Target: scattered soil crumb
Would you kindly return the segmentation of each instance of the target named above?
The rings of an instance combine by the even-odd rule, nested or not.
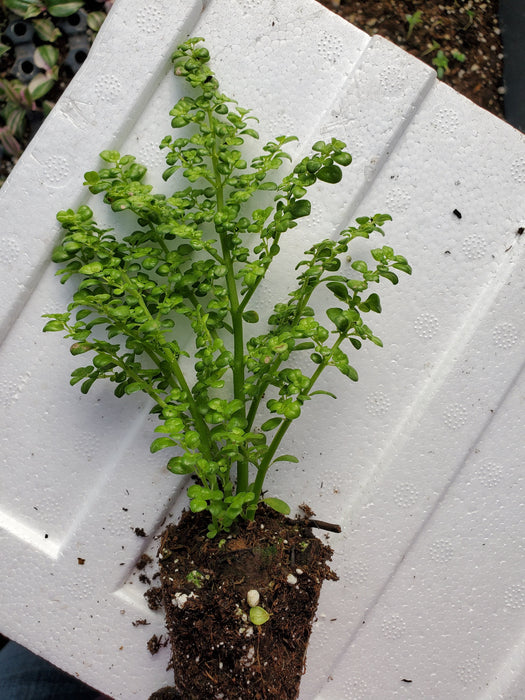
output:
[[[160,636],[154,635],[147,641],[147,647],[151,655],[155,655],[161,648],[167,646],[169,639],[164,640],[162,635]]]
[[[136,567],[138,570],[142,570],[147,566],[153,562],[153,560],[148,554],[144,553],[143,553],[137,562]]]
[[[144,593],[144,597],[147,599],[148,607],[152,610],[158,610],[162,608],[162,589],[159,587],[151,587]]]
[[[308,518],[315,516],[316,514],[312,509],[310,506],[305,503],[302,503],[299,507],[299,508],[305,515]]]
[[[134,627],[143,626],[149,625],[150,623],[144,618],[145,619],[140,619],[132,622],[132,624]]]

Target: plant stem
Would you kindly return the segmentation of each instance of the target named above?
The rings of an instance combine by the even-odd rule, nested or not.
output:
[[[187,383],[184,374],[176,357],[169,347],[163,333],[157,330],[156,335],[157,341],[163,350],[163,353],[168,360],[178,385],[184,393],[197,431],[201,437],[203,452],[208,459],[212,460],[212,453],[209,429],[206,423],[203,419],[199,411],[190,388]],[[149,320],[154,321],[142,296],[138,290],[134,289],[128,276],[124,271],[122,275],[145,314]]]
[[[294,419],[283,419],[283,420],[272,440],[265,455],[258,468],[256,477],[253,488],[254,494],[254,503],[257,503],[260,497],[265,477],[275,453],[288,429]],[[321,373],[328,365],[334,352],[339,346],[345,337],[345,334],[340,334],[331,349],[330,355],[324,359],[322,363],[319,365],[310,379],[310,383],[304,394],[305,398],[308,397]]]
[[[228,235],[226,231],[220,231],[219,235],[223,260],[226,268],[226,285],[230,302],[230,310],[234,340],[233,383],[234,397],[242,402],[242,408],[238,412],[242,418],[246,418],[244,387],[244,346],[242,309],[239,305],[238,294],[233,261],[230,253]],[[217,137],[214,127],[214,121],[211,109],[208,109],[208,118],[209,126],[215,136],[211,153],[212,166],[215,180],[214,184],[216,195],[217,213],[221,212],[224,207],[224,192],[223,181],[218,167],[217,144]],[[246,460],[237,460],[237,492],[243,492],[247,490],[249,477],[248,464]]]

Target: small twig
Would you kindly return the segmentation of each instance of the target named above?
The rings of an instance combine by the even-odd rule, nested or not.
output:
[[[337,533],[341,533],[341,526],[337,524],[329,523],[328,522],[315,519],[308,519],[308,518],[304,520],[305,524],[311,527],[324,530],[331,532]]]

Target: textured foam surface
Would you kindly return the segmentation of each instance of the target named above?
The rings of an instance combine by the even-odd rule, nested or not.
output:
[[[525,697],[525,552],[523,415],[525,390],[523,355],[525,328],[523,239],[516,234],[525,221],[525,137],[437,81],[433,70],[379,37],[372,39],[311,0],[280,2],[266,0],[162,0],[117,0],[87,60],[0,191],[1,220],[0,403],[3,419],[0,485],[0,631],[115,698],[142,698],[170,680],[165,649],[151,658],[145,642],[163,631],[163,617],[147,609],[136,563],[144,552],[154,553],[162,522],[185,507],[185,483],[165,471],[163,456],[148,454],[154,420],[147,415],[151,404],[137,396],[116,400],[110,386],[94,388],[87,397],[69,386],[69,373],[76,364],[59,334],[41,334],[42,313],[62,310],[71,292],[57,284],[49,254],[59,235],[55,211],[83,203],[101,209],[81,187],[83,172],[97,168],[102,147],[133,153],[151,169],[150,182],[162,188],[159,141],[169,130],[168,110],[182,94],[169,69],[169,53],[188,35],[205,36],[222,89],[260,117],[261,141],[284,132],[297,134],[301,142],[289,149],[297,160],[319,138],[337,137],[347,142],[354,158],[341,187],[319,187],[312,196],[313,216],[290,235],[259,301],[270,303],[287,295],[297,257],[319,236],[333,236],[359,215],[388,211],[395,220],[386,226],[387,243],[407,256],[415,272],[396,287],[382,289],[383,312],[372,325],[386,347],[367,347],[353,358],[360,375],[359,384],[342,383],[336,374],[327,376],[325,387],[339,395],[337,403],[322,395],[305,408],[303,421],[288,432],[284,451],[298,455],[301,464],[274,469],[267,487],[295,505],[310,502],[320,518],[340,522],[344,533],[332,537],[339,582],[324,585],[301,691],[302,700],[460,698],[467,700],[519,699]],[[143,528],[148,537],[137,538],[134,528]],[[151,624],[132,627],[142,617]]]

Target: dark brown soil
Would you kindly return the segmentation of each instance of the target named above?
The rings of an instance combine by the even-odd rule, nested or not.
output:
[[[379,34],[435,68],[435,61],[440,50],[448,62],[442,80],[483,108],[501,117],[503,113],[503,51],[498,20],[498,0],[317,0],[323,5],[371,35]],[[409,33],[408,16],[413,16],[420,11],[420,20]],[[453,58],[456,51],[465,56],[463,61]]]
[[[313,535],[310,527],[302,520],[291,520],[262,505],[254,522],[242,522],[232,534],[210,540],[206,537],[207,519],[203,514],[184,513],[179,525],[170,525],[163,536],[159,552],[163,597],[172,649],[175,685],[173,697],[182,697],[186,700],[225,698],[229,700],[292,700],[297,697],[300,680],[304,670],[306,650],[323,580],[338,578],[325,563],[332,557],[332,550]],[[250,623],[247,592],[254,589],[260,593],[259,606],[269,613],[269,620],[260,626]]]

